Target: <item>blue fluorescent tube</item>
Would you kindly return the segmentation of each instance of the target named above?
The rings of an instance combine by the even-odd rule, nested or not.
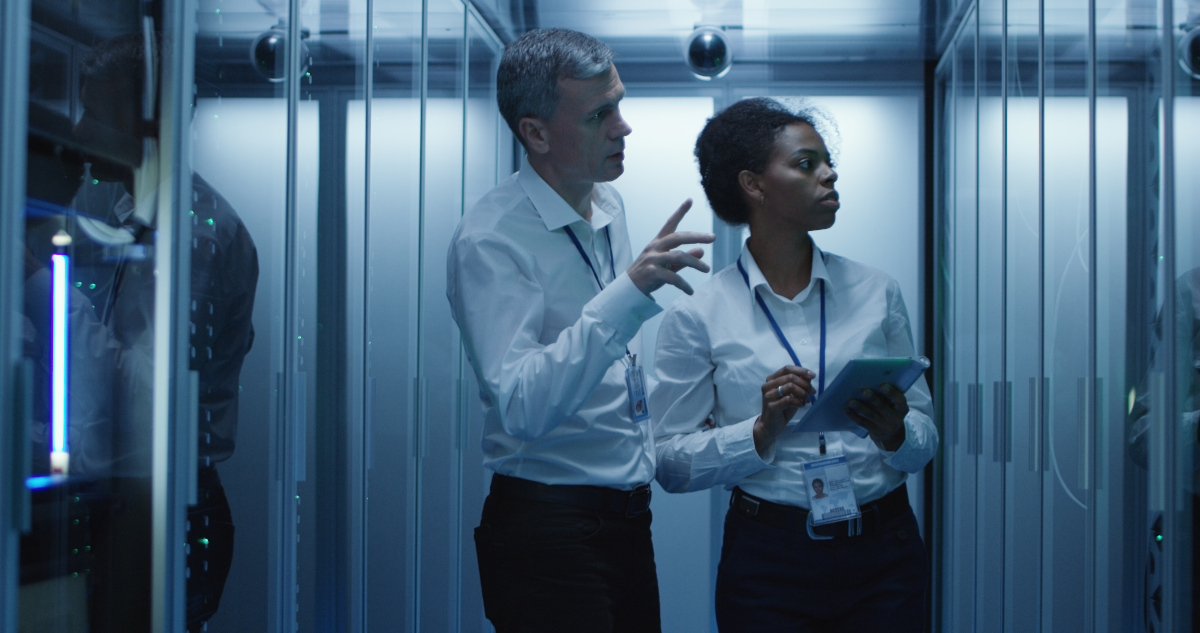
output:
[[[68,442],[68,395],[69,359],[67,323],[70,275],[69,270],[69,256],[61,253],[51,255],[52,271],[52,371],[51,397],[52,447],[51,459],[53,471],[66,473],[67,468]]]

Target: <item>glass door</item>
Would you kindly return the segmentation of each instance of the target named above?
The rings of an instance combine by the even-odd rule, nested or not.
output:
[[[476,14],[470,11],[467,23],[465,125],[463,195],[463,211],[469,209],[499,181],[512,173],[512,137],[496,107],[496,77],[501,51],[499,41],[486,30]],[[478,525],[490,481],[490,471],[483,468],[482,437],[483,414],[477,379],[463,352],[459,358],[459,398],[455,444],[459,468],[457,546],[459,550],[459,580],[456,600],[460,618],[458,630],[467,633],[491,631],[490,625],[484,617],[473,529]]]
[[[300,565],[309,565],[315,540],[308,426],[315,393],[308,383],[315,370],[316,214],[319,194],[318,143],[320,104],[309,97],[316,16],[283,2],[229,6],[222,0],[201,0],[195,14],[195,104],[191,124],[191,232],[192,291],[189,324],[189,357],[199,375],[200,413],[198,503],[189,508],[187,537],[189,604],[212,617],[203,625],[195,620],[188,626],[214,631],[291,631],[311,619],[311,599],[303,600],[297,582]]]
[[[1040,613],[1042,540],[1038,536],[1042,523],[1042,480],[1047,468],[1044,446],[1044,410],[1045,382],[1041,371],[1042,305],[1039,278],[1041,264],[1040,248],[1044,213],[1041,200],[1042,154],[1042,123],[1039,112],[1039,17],[1036,0],[1007,0],[1006,96],[1004,101],[1005,133],[1006,208],[1005,217],[1005,362],[1011,393],[1009,416],[1011,445],[1010,461],[1005,472],[1005,557],[1004,614],[1005,632],[1038,631]]]
[[[446,254],[462,213],[464,165],[464,95],[466,83],[466,34],[465,7],[457,0],[430,0],[426,17],[428,38],[423,125],[425,139],[422,149],[422,194],[418,353],[420,384],[416,424],[417,458],[417,519],[416,558],[418,587],[417,630],[452,631],[459,626],[458,594],[463,570],[460,526],[465,520],[459,500],[461,490],[460,413],[460,338],[446,298]]]
[[[1004,357],[1005,338],[996,334],[1005,332],[1005,192],[1003,80],[1003,3],[999,0],[979,0],[977,79],[979,99],[976,113],[978,124],[978,255],[977,286],[978,298],[977,391],[979,429],[976,441],[978,466],[977,503],[977,594],[975,631],[998,633],[1003,630],[1002,601],[994,599],[1002,593],[1005,579],[1004,559],[1006,499],[1004,484],[1009,460],[1009,405],[1011,389]]]
[[[38,0],[30,9],[28,124],[22,249],[21,355],[28,372],[28,435],[24,444],[29,466],[23,482],[31,497],[31,510],[20,548],[19,629],[25,631],[150,631],[152,598],[162,595],[153,585],[155,512],[170,511],[156,495],[155,470],[165,439],[157,406],[168,393],[160,375],[170,375],[169,346],[162,334],[170,329],[169,313],[158,308],[172,290],[169,277],[156,274],[170,263],[171,241],[171,189],[161,178],[160,147],[169,137],[162,124],[159,64],[164,63],[161,7],[134,1],[87,5]]]
[[[978,207],[976,41],[976,13],[970,11],[944,67],[945,86],[942,96],[942,147],[945,152],[942,188],[945,202],[938,259],[944,335],[939,338],[944,390],[941,396],[943,425],[942,476],[948,491],[941,500],[945,531],[940,542],[944,601],[941,626],[946,630],[973,630],[976,615],[977,525],[982,395],[977,373],[978,291]]]
[[[418,368],[418,315],[421,304],[420,286],[422,113],[423,15],[421,4],[405,0],[380,0],[373,3],[370,82],[371,90],[367,104],[352,104],[348,114],[352,130],[365,120],[368,148],[356,147],[352,136],[348,143],[349,178],[367,177],[365,204],[349,199],[349,239],[363,243],[360,263],[349,250],[349,270],[361,279],[363,344],[365,467],[364,593],[365,601],[364,631],[418,631],[414,601],[417,595],[416,558],[416,420],[420,387]]]

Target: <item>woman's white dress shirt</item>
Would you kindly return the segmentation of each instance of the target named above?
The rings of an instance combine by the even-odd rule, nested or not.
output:
[[[650,400],[655,426],[658,461],[657,480],[667,491],[682,492],[722,485],[730,488],[736,485],[749,494],[779,503],[808,508],[803,463],[820,457],[817,432],[795,433],[793,421],[763,457],[756,451],[751,430],[761,411],[761,388],[767,377],[792,361],[750,290],[759,292],[805,368],[817,373],[813,386],[819,385],[820,315],[820,282],[824,280],[826,299],[826,384],[830,383],[850,359],[869,357],[912,357],[915,353],[908,315],[897,282],[881,271],[819,249],[814,245],[811,283],[793,299],[775,295],[745,245],[741,254],[750,289],[735,264],[714,275],[710,282],[672,304],[659,327],[655,365],[659,383]],[[876,500],[905,482],[908,473],[921,470],[938,449],[938,434],[933,422],[930,396],[925,380],[919,380],[906,394],[910,410],[904,420],[906,439],[896,452],[885,451],[872,440],[847,432],[825,432],[828,454],[846,454],[859,504]]]
[[[630,489],[650,481],[654,472],[653,437],[648,423],[632,423],[625,377],[627,345],[636,354],[641,339],[633,340],[643,322],[662,311],[658,304],[638,289],[624,272],[632,260],[622,201],[613,186],[598,182],[592,191],[592,221],[585,221],[523,160],[521,170],[491,190],[462,218],[448,253],[447,295],[469,359],[478,377],[485,416],[483,434],[484,465],[498,473],[550,484],[585,484]],[[591,270],[563,228],[570,226],[606,288],[601,292]]]

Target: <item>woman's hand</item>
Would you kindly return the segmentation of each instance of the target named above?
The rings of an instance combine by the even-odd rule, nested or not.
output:
[[[871,438],[886,450],[897,451],[905,440],[905,432],[904,419],[909,410],[905,394],[893,385],[885,383],[875,390],[865,389],[860,398],[852,399],[849,403],[846,412],[851,419],[869,432]]]
[[[810,396],[816,393],[810,381],[816,376],[813,372],[797,366],[785,366],[767,378],[762,387],[762,404],[761,415],[754,423],[753,434],[756,449],[761,456],[780,435],[791,417],[795,415],[797,410],[808,403]]]

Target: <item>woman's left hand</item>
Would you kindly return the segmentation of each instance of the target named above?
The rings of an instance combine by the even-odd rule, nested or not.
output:
[[[905,441],[905,432],[904,419],[909,410],[905,394],[893,385],[885,383],[875,390],[865,389],[860,397],[850,401],[845,412],[853,421],[867,430],[871,438],[888,451],[897,451]]]

